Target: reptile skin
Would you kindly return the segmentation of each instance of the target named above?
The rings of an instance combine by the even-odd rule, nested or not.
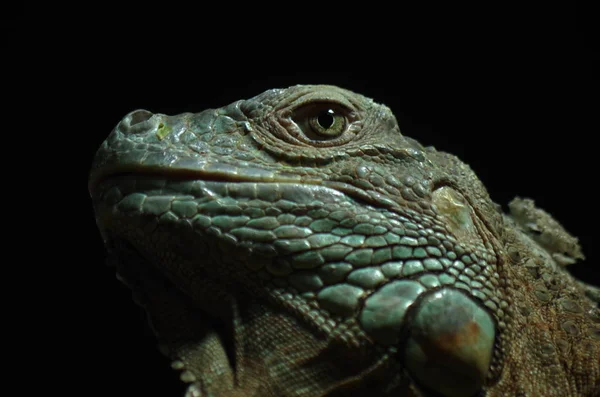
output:
[[[221,108],[170,116],[138,110],[126,115],[96,152],[89,183],[100,231],[120,278],[132,289],[135,300],[144,307],[160,343],[188,386],[186,396],[320,396],[600,396],[600,317],[598,288],[583,284],[568,274],[567,265],[584,258],[577,242],[551,216],[526,199],[514,198],[506,215],[491,199],[471,169],[457,158],[402,135],[390,109],[360,95],[332,86],[298,86],[267,91],[249,100],[241,100]]]

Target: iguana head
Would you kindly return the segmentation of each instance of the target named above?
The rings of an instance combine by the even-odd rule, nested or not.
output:
[[[582,257],[577,242],[555,220],[526,200],[515,200],[508,215],[491,201],[485,189],[470,168],[455,157],[435,150],[401,134],[391,110],[364,97],[333,86],[299,86],[272,90],[222,108],[170,116],[139,110],[126,115],[98,150],[89,182],[99,226],[118,272],[147,311],[154,330],[189,386],[189,396],[513,396],[596,396],[600,387],[600,356],[598,291],[574,280],[562,266]]]

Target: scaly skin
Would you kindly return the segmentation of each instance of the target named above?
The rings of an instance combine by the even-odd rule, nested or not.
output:
[[[510,204],[511,214],[502,214],[470,168],[452,155],[436,151],[401,134],[391,110],[362,96],[333,86],[299,86],[274,90],[219,109],[173,116],[134,111],[125,117],[98,150],[89,181],[98,223],[119,276],[132,288],[136,301],[145,307],[158,338],[188,386],[187,396],[595,396],[600,388],[600,355],[598,290],[573,279],[564,267],[583,257],[577,242],[550,215],[536,208],[530,200],[516,199]]]

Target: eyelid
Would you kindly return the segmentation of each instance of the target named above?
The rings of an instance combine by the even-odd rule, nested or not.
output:
[[[289,105],[289,108],[293,110],[305,106],[305,105],[321,103],[334,104],[353,111],[356,109],[352,102],[345,96],[340,93],[335,91],[332,91],[325,94],[322,92],[309,92],[299,96],[292,101]]]

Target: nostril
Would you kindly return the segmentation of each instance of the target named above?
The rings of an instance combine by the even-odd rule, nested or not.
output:
[[[139,110],[133,111],[130,115],[130,127],[150,119],[152,116],[154,114],[146,110],[141,109]]]
[[[123,133],[130,134],[139,134],[146,133],[152,130],[158,120],[152,112],[143,109],[139,109],[131,112],[124,117],[119,124],[117,128]]]

